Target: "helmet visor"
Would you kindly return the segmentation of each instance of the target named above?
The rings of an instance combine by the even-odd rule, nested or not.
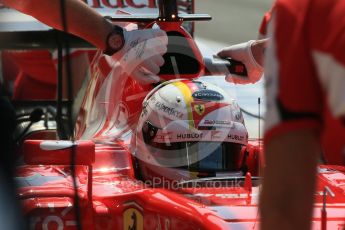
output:
[[[204,142],[201,141],[197,142],[180,142],[167,144],[161,143],[154,143],[156,151],[152,155],[161,166],[167,166],[185,169],[192,171],[205,172],[223,172],[236,171],[240,170],[241,164],[241,153],[242,145],[228,142]]]

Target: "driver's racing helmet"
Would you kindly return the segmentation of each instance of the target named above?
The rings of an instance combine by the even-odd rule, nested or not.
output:
[[[143,108],[132,143],[135,148],[134,152],[140,175],[143,180],[154,180],[158,178],[177,181],[193,179],[202,177],[223,176],[231,174],[243,174],[241,170],[243,161],[243,147],[248,141],[248,135],[240,108],[234,100],[230,98],[224,90],[212,84],[198,80],[175,80],[158,85],[145,99],[143,103]]]

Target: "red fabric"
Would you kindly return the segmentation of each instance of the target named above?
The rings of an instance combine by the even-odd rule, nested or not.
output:
[[[4,80],[6,83],[14,81],[18,73],[18,69],[15,63],[15,61],[13,57],[10,52],[4,51],[1,52],[2,70]]]
[[[54,100],[56,93],[56,76],[57,72],[50,52],[47,50],[32,50],[28,51],[12,51],[6,53],[6,57],[12,60],[16,65],[18,73],[14,82],[13,97],[14,100]]]
[[[299,118],[291,119],[291,115],[288,119],[282,115],[287,111],[282,111],[281,107],[293,114],[301,115],[306,114],[314,116],[306,116],[304,121],[311,123],[318,122],[319,128],[323,127],[322,142],[325,153],[325,157],[330,164],[343,164],[343,152],[345,148],[345,129],[340,120],[331,115],[329,106],[324,99],[328,97],[324,90],[324,86],[319,77],[313,54],[319,52],[333,58],[337,64],[345,66],[345,19],[344,15],[345,7],[345,1],[299,0],[278,0],[273,11],[274,17],[274,33],[271,42],[275,44],[276,49],[275,52],[277,63],[277,76],[265,76],[271,79],[278,78],[276,99],[268,108],[268,113],[275,113],[274,109],[278,110],[279,122],[270,126],[265,135],[265,140],[268,141],[273,136],[278,135],[284,132],[295,131],[302,128],[314,128],[317,126],[308,127],[301,125],[291,125],[299,122]],[[267,25],[263,24],[259,31],[265,34]],[[270,17],[270,13],[265,15],[264,23]],[[332,72],[330,67],[330,79],[332,76]],[[274,104],[282,105],[280,107]],[[320,120],[316,119],[318,116]]]
[[[325,159],[328,164],[339,165],[345,165],[344,159],[345,149],[345,123],[342,123],[342,120],[337,119],[333,117],[327,108],[324,112],[324,123],[325,121],[324,129],[322,137],[322,143],[324,154]]]
[[[14,86],[13,96],[13,100],[44,100],[55,99],[56,91],[56,85],[37,80],[35,78],[31,78],[31,77],[22,72],[20,72],[17,77]]]
[[[43,82],[49,84],[56,84],[56,68],[54,63],[52,57],[51,53],[47,50],[33,50],[29,51],[15,51],[10,53],[15,61],[17,65],[19,70],[23,73],[27,75],[31,78],[37,81]]]
[[[262,20],[259,30],[260,35],[265,36],[267,35],[267,26],[271,19],[272,12],[273,8],[272,8],[267,12],[266,12]]]
[[[56,95],[57,75],[57,61],[55,56],[48,50],[26,50],[24,51],[16,51],[6,52],[3,56],[6,60],[6,62],[11,62],[12,64],[11,68],[7,68],[5,74],[9,81],[13,78],[13,73],[17,73],[15,80],[13,92],[13,100],[55,100]],[[78,50],[71,53],[71,60],[81,54],[85,54],[85,50]],[[88,52],[88,59],[92,59],[96,51],[92,50]]]

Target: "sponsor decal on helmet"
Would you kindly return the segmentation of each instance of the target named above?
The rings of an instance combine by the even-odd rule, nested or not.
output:
[[[235,118],[237,121],[241,121],[242,120],[242,116],[241,112],[237,112],[236,114],[235,112]]]
[[[204,114],[205,110],[205,105],[201,104],[196,104],[195,106],[194,104],[194,109],[196,113],[200,116]]]
[[[196,133],[188,133],[184,134],[177,134],[177,139],[199,139],[203,137],[203,133],[200,134]]]
[[[244,141],[245,139],[245,137],[243,136],[238,135],[234,134],[228,134],[228,139],[234,140],[237,141]]]
[[[157,101],[156,96],[154,95],[152,95],[149,100],[149,101],[153,102]]]
[[[211,137],[212,141],[214,139],[219,139],[224,137],[225,136],[223,131],[215,130],[210,131],[211,133]]]
[[[160,140],[167,141],[168,141],[172,139],[173,137],[173,132],[163,132],[165,133],[161,133],[157,134],[154,140],[157,141],[162,141]]]
[[[213,90],[209,90],[205,89],[206,90],[201,90],[193,93],[192,96],[194,98],[199,100],[212,101],[220,101],[224,99],[224,96],[218,92],[217,92]]]
[[[143,109],[141,114],[141,118],[143,118],[148,115],[148,112],[146,107],[144,108]]]
[[[174,116],[180,119],[182,119],[183,115],[184,114],[178,111],[174,108],[172,108],[168,106],[161,102],[156,102],[155,105],[156,109],[161,111],[171,116]]]
[[[204,123],[204,125],[230,125],[231,123],[230,121],[224,120],[205,120]]]

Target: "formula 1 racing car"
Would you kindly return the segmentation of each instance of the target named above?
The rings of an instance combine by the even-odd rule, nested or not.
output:
[[[80,51],[92,53],[92,60],[88,73],[72,106],[70,100],[64,101],[61,93],[59,103],[37,102],[16,104],[19,124],[17,129],[18,155],[23,156],[24,164],[17,167],[18,194],[31,229],[167,229],[259,229],[258,197],[260,192],[261,171],[264,166],[261,139],[249,139],[241,108],[227,92],[211,83],[200,78],[204,76],[222,75],[232,73],[245,76],[245,66],[234,60],[219,60],[207,57],[201,52],[192,35],[194,25],[189,21],[210,20],[208,15],[193,14],[193,1],[160,0],[140,4],[140,8],[159,9],[159,14],[126,14],[112,15],[111,20],[134,24],[139,28],[148,28],[158,26],[168,33],[168,52],[164,56],[165,62],[158,75],[166,81],[156,85],[141,85],[127,75],[116,69],[116,60],[94,51]],[[345,229],[345,168],[340,166],[319,165],[317,176],[318,180],[315,198],[315,209],[312,221],[314,229]],[[50,40],[37,42],[35,32],[25,33],[26,42],[39,44],[40,48],[46,48],[54,43]],[[85,45],[78,38],[69,37],[70,45],[79,48]],[[139,6],[130,0],[117,3]],[[11,48],[15,48],[21,42],[13,41]],[[100,6],[100,1],[92,1],[93,6]],[[57,64],[62,65],[62,51]],[[101,1],[106,5],[111,5],[109,1]]]

